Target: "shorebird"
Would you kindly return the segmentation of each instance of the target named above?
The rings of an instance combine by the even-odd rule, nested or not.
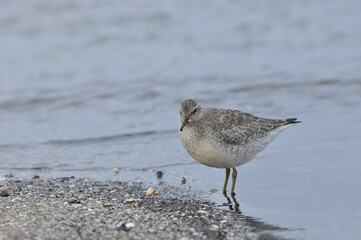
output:
[[[223,187],[223,193],[225,196],[231,167],[233,169],[232,174],[232,179],[231,196],[235,195],[234,191],[237,175],[236,167],[243,165],[250,161],[272,141],[281,132],[285,129],[300,122],[295,118],[291,118],[283,120],[263,118],[237,110],[214,108],[203,107],[193,99],[188,99],[183,102],[180,107],[180,111],[181,125],[179,131],[180,138],[187,152],[197,161],[209,167],[222,168],[226,169],[225,181]]]

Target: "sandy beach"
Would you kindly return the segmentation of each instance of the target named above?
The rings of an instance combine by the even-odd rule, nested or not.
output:
[[[195,193],[181,185],[177,186],[156,186],[152,195],[147,195],[147,190],[152,186],[147,186],[139,181],[130,183],[124,182],[99,181],[87,179],[78,179],[70,177],[51,179],[43,179],[34,177],[36,179],[22,180],[11,178],[3,178],[0,182],[0,209],[1,213],[0,226],[0,240],[11,239],[248,239],[246,229],[239,214],[215,208],[211,202],[196,200]]]

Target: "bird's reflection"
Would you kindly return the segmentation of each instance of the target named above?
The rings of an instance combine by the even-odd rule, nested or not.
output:
[[[227,201],[227,203],[225,203],[226,206],[227,204],[230,210],[235,212],[236,213],[241,213],[241,211],[239,209],[239,202],[238,204],[236,197],[235,199],[235,195],[231,194],[231,198],[229,197],[228,196],[226,192],[223,193]]]
[[[262,219],[255,218],[250,216],[243,215],[240,209],[240,205],[237,200],[235,196],[235,194],[230,196],[230,197],[225,193],[223,194],[224,198],[225,197],[227,202],[222,204],[221,206],[226,206],[228,207],[230,211],[234,212],[235,214],[239,214],[241,220],[242,219],[245,223],[245,225],[249,227],[251,232],[252,232],[258,235],[257,239],[271,239],[269,240],[279,239],[281,240],[286,239],[272,234],[273,231],[277,232],[282,231],[288,231],[303,230],[305,229],[297,228],[287,228],[278,226],[268,223],[263,222]]]

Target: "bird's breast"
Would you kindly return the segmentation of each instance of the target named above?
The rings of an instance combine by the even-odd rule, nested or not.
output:
[[[194,159],[203,164],[207,166],[221,168],[229,167],[227,161],[228,157],[224,156],[229,154],[225,152],[225,149],[221,149],[218,143],[212,139],[207,138],[190,126],[186,126],[183,130],[179,132],[181,140],[184,146],[187,151]]]
[[[188,125],[186,125],[183,129],[182,131],[179,131],[179,135],[181,140],[184,147],[193,158],[196,151],[199,140],[199,137],[197,133],[194,128]]]

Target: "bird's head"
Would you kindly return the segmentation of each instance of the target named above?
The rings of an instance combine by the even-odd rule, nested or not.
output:
[[[182,131],[184,127],[188,124],[192,124],[198,122],[202,115],[202,108],[195,100],[191,99],[188,99],[182,102],[180,109],[180,114],[181,122],[182,122],[179,130]]]

